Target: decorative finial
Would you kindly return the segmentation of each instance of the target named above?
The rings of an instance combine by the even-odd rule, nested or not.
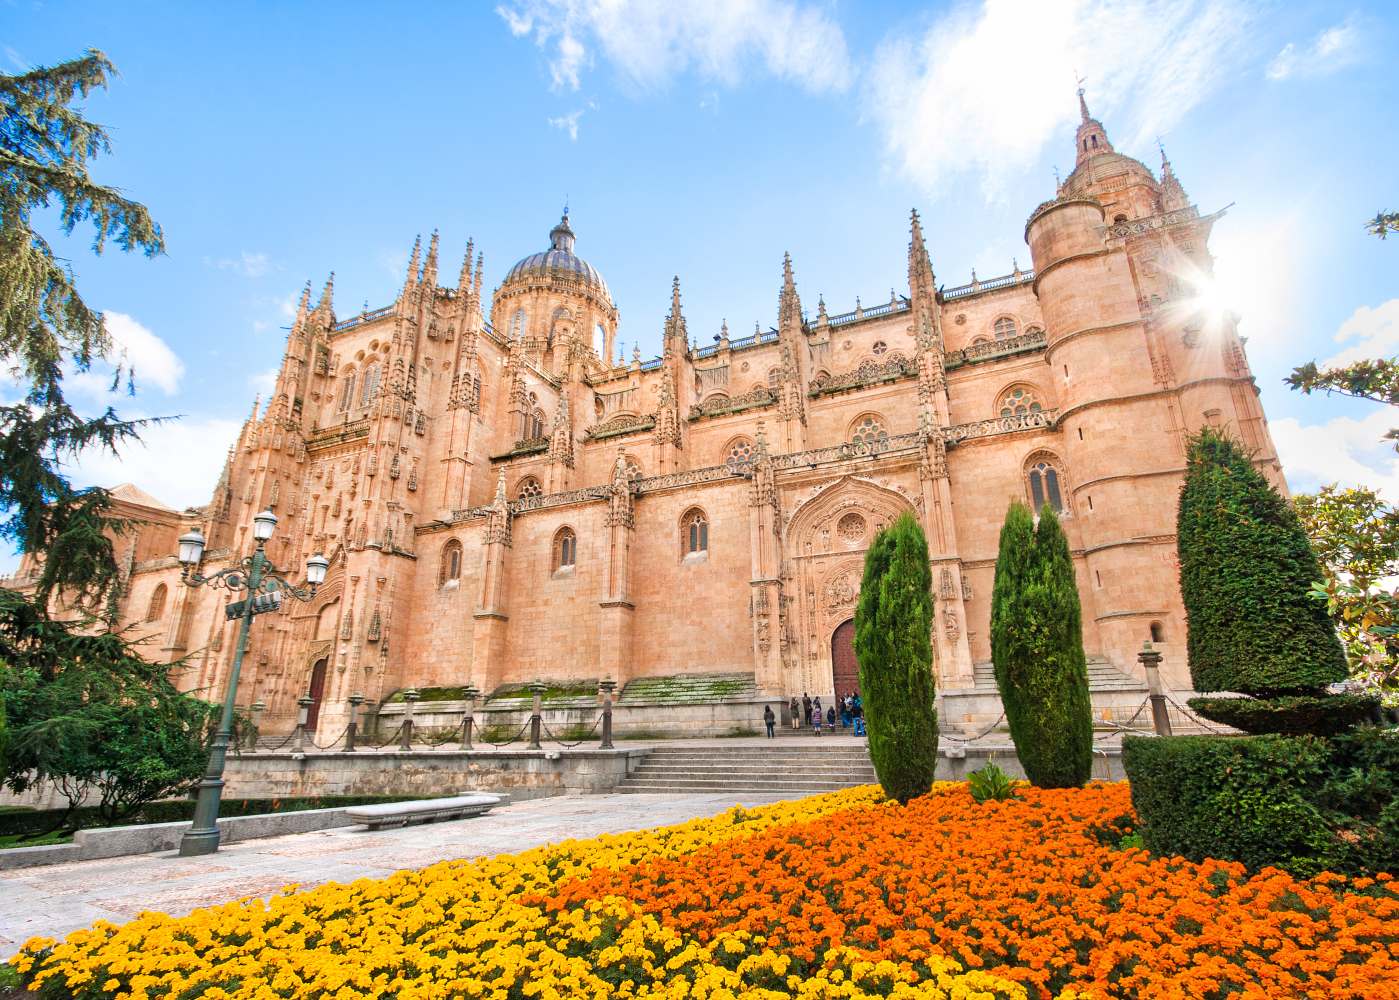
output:
[[[1086,123],[1090,120],[1090,115],[1086,105],[1085,92],[1083,85],[1086,81],[1086,77],[1078,77],[1076,74],[1077,90],[1080,105],[1081,117],[1082,121]]]

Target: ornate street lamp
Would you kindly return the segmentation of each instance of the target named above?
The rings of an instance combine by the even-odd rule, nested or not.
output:
[[[254,553],[234,565],[206,577],[198,572],[206,542],[197,527],[179,538],[178,558],[182,565],[181,580],[190,587],[207,586],[246,593],[245,599],[226,605],[226,619],[241,621],[219,726],[211,745],[208,769],[200,783],[194,819],[190,828],[182,837],[179,852],[181,856],[207,855],[217,851],[220,837],[217,822],[226,754],[231,740],[235,698],[243,657],[252,619],[256,614],[279,609],[285,594],[302,601],[310,601],[325,578],[330,562],[319,553],[306,560],[306,588],[293,587],[267,558],[264,549],[277,524],[276,515],[267,509],[255,516],[253,530],[256,546]]]

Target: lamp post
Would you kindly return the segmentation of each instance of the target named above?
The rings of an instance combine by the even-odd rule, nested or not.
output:
[[[253,530],[256,546],[252,555],[225,569],[206,577],[198,572],[206,542],[197,527],[179,538],[178,558],[182,566],[181,581],[192,588],[203,585],[247,594],[244,599],[227,605],[225,611],[228,620],[238,619],[240,624],[219,726],[211,745],[208,768],[199,785],[197,804],[191,828],[182,836],[179,852],[181,856],[207,855],[217,851],[220,837],[217,822],[226,755],[230,742],[237,685],[252,620],[255,615],[280,608],[283,594],[288,594],[297,600],[310,601],[325,577],[330,561],[318,553],[306,561],[306,589],[292,586],[265,556],[265,545],[275,530],[278,518],[269,509],[255,515]]]

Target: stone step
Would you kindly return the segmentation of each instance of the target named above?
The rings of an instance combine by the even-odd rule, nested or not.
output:
[[[844,782],[792,781],[731,782],[715,780],[684,779],[635,780],[628,778],[616,787],[617,792],[737,792],[750,791],[808,793],[839,790],[867,783],[859,781]]]
[[[717,769],[707,770],[678,768],[668,769],[643,767],[633,772],[632,777],[652,779],[711,779],[729,782],[779,780],[793,780],[832,781],[836,782],[873,780],[875,773],[873,768],[813,772],[801,771],[743,770],[729,770]]]

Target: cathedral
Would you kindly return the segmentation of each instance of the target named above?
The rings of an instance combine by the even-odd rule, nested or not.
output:
[[[1011,500],[1059,510],[1075,557],[1096,711],[1139,705],[1145,691],[1137,655],[1147,640],[1163,653],[1166,686],[1188,690],[1184,615],[1177,583],[1175,520],[1187,436],[1208,424],[1231,430],[1280,489],[1286,488],[1234,319],[1209,310],[1197,290],[1213,269],[1207,241],[1216,218],[1192,206],[1163,151],[1159,175],[1115,149],[1080,97],[1075,169],[1025,223],[1032,268],[955,287],[939,286],[916,211],[911,217],[906,290],[842,313],[802,300],[792,259],[783,258],[774,325],[696,346],[675,280],[659,358],[618,355],[619,312],[600,271],[582,257],[567,213],[549,233],[547,247],[516,262],[489,291],[481,257],[469,243],[454,286],[441,284],[438,237],[414,251],[399,296],[387,307],[337,315],[330,281],[317,299],[303,292],[270,401],[252,408],[207,506],[176,513],[132,488],[118,498],[145,523],[117,541],[126,578],[121,621],[148,636],[151,655],[185,662],[179,684],[220,697],[234,653],[236,622],[225,621],[226,592],[183,586],[175,554],[178,535],[196,527],[206,536],[205,575],[252,552],[252,516],[267,508],[279,518],[267,555],[292,576],[317,552],[331,567],[314,598],[256,618],[239,687],[239,704],[264,703],[263,730],[287,733],[296,722],[298,699],[310,695],[309,728],[327,733],[344,727],[351,693],[386,708],[396,692],[476,686],[486,697],[536,680],[577,691],[615,680],[622,705],[697,677],[728,679],[705,690],[753,715],[790,695],[846,693],[858,685],[852,622],[867,546],[900,513],[913,512],[927,534],[935,603],[934,654],[940,716],[950,729],[989,723],[999,710],[990,668],[989,612],[999,530]]]

